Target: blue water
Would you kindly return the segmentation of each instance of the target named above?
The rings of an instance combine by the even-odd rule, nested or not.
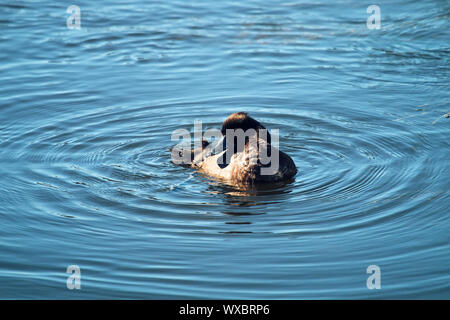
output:
[[[443,116],[450,111],[450,1],[376,1],[381,10],[381,30],[369,30],[366,25],[368,3],[357,1],[142,1],[0,1],[0,298],[88,298],[233,298],[237,299],[384,298],[450,298],[450,171],[450,119]],[[202,120],[204,128],[217,128],[231,112],[246,111],[270,129],[280,129],[280,148],[293,158],[299,170],[294,182],[261,190],[235,190],[170,162],[171,132],[177,128],[192,130],[194,120]],[[67,266],[76,264],[81,270],[81,291],[66,288]],[[81,8],[81,30],[66,28],[67,8],[74,3]],[[381,267],[381,289],[367,289],[368,265]]]

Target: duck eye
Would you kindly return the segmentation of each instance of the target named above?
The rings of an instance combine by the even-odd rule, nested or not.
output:
[[[179,151],[179,157],[182,157],[183,155],[182,151]]]

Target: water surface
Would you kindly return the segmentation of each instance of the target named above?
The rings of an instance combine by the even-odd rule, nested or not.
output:
[[[449,201],[450,120],[442,116],[450,111],[449,78],[450,5],[448,1],[377,1],[381,9],[381,30],[369,30],[366,26],[368,4],[357,1],[181,1],[83,1],[70,2],[22,1],[0,4],[0,208],[0,298],[158,298],[279,299],[342,298],[450,298]],[[293,182],[265,189],[241,192],[170,163],[171,132],[176,129],[193,129],[194,120],[202,120],[204,128],[217,128],[231,112],[246,111],[271,129],[280,129],[280,148],[294,159],[299,171]],[[78,264],[82,274],[82,290],[66,289],[66,267]],[[67,7],[73,3],[81,7],[81,31],[66,28]],[[368,265],[381,267],[381,290],[369,290],[366,286]]]

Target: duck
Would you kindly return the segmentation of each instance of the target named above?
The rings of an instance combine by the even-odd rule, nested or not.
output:
[[[224,121],[221,128],[222,139],[216,144],[203,140],[200,147],[190,150],[191,161],[188,166],[196,169],[202,174],[233,186],[252,186],[270,183],[286,182],[292,179],[298,171],[293,159],[288,155],[272,145],[272,138],[269,132],[261,123],[244,112],[236,112],[227,117]],[[238,133],[246,133],[239,142]],[[182,152],[187,151],[171,150],[177,152],[179,156],[183,156]],[[215,152],[210,150],[220,150]]]

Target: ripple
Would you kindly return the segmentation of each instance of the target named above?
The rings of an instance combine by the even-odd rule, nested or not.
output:
[[[64,6],[39,2],[1,6],[9,16],[0,18],[2,26],[2,72],[0,76],[0,156],[2,179],[0,193],[2,227],[0,276],[4,295],[27,298],[36,293],[41,297],[73,298],[76,293],[65,290],[65,267],[76,262],[82,266],[87,283],[79,298],[241,298],[245,299],[442,297],[448,294],[448,227],[449,173],[448,110],[448,5],[441,2],[392,2],[382,5],[382,29],[373,32],[365,27],[365,6],[360,4],[310,2],[261,5],[258,1],[191,3],[176,0],[165,3],[126,3],[104,6],[89,2],[82,5],[82,29],[77,31],[65,29]],[[194,120],[203,120],[203,128],[218,128],[230,112],[247,111],[270,129],[280,129],[280,147],[294,159],[299,171],[292,181],[244,190],[217,182],[191,169],[175,166],[170,162],[171,133],[178,128],[192,130]],[[366,266],[379,263],[383,271],[383,290],[376,293],[365,290]]]
[[[280,147],[291,155],[299,168],[299,173],[294,182],[247,191],[229,188],[189,170],[171,165],[168,149],[174,144],[170,139],[171,131],[180,128],[179,111],[171,111],[157,116],[162,125],[148,126],[159,110],[183,110],[191,115],[180,127],[192,129],[194,119],[206,119],[205,127],[218,127],[227,114],[236,111],[225,97],[211,101],[184,102],[166,105],[117,108],[101,113],[92,112],[73,118],[60,120],[25,132],[9,139],[3,146],[9,150],[8,158],[46,166],[46,170],[39,170],[39,178],[33,182],[53,193],[63,189],[70,193],[80,191],[80,187],[85,188],[86,205],[92,208],[122,208],[126,212],[151,222],[156,211],[172,213],[164,219],[167,225],[160,227],[169,232],[173,232],[173,225],[167,222],[189,217],[190,222],[202,227],[202,231],[214,234],[223,233],[222,227],[202,224],[200,216],[186,213],[193,211],[207,213],[211,207],[223,208],[225,215],[271,214],[273,207],[291,198],[291,205],[302,208],[302,215],[321,212],[305,226],[305,230],[313,228],[325,233],[340,230],[338,221],[331,222],[327,214],[345,213],[338,220],[345,224],[345,230],[352,230],[352,225],[358,228],[370,221],[377,223],[376,215],[353,218],[356,208],[353,199],[367,204],[384,194],[390,195],[393,189],[399,194],[408,193],[416,176],[425,175],[432,180],[435,173],[425,171],[423,150],[430,148],[431,142],[418,132],[412,131],[410,126],[389,121],[371,113],[329,115],[319,110],[312,112],[296,109],[295,113],[288,108],[278,108],[276,115],[270,107],[246,107],[247,111],[271,128],[281,131]],[[216,103],[223,104],[222,117],[197,111]],[[292,232],[289,223],[275,225],[271,233],[278,234],[296,233],[296,227]],[[288,211],[283,218],[289,221],[298,219],[298,212]],[[286,101],[273,99],[269,103],[286,104]]]

